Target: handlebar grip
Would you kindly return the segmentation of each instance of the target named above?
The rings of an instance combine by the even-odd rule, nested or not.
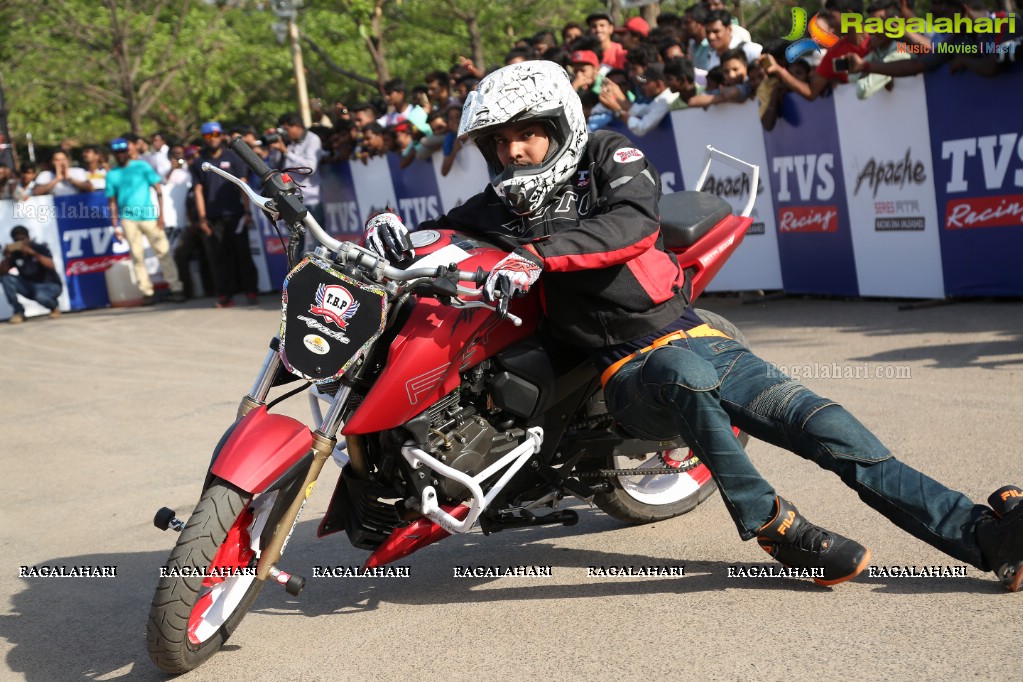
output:
[[[253,151],[244,141],[241,137],[237,137],[228,144],[229,148],[239,155],[244,162],[259,176],[261,183],[265,183],[270,176],[274,171],[257,155]]]

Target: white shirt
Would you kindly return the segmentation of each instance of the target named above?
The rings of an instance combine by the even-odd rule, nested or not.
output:
[[[49,194],[56,196],[63,196],[76,194],[80,191],[68,180],[63,180],[55,185]],[[88,180],[88,176],[86,171],[79,167],[70,167],[68,170],[68,177],[78,182],[84,182]],[[54,180],[55,176],[52,171],[43,171],[38,176],[35,182],[35,186],[44,186],[50,183]]]
[[[171,163],[168,156],[169,150],[168,146],[166,144],[158,150],[154,150],[141,156],[141,158],[152,166],[161,177],[165,177],[171,170]]]
[[[635,104],[630,108],[627,125],[630,131],[638,136],[643,136],[656,127],[668,112],[672,103],[679,97],[679,93],[673,92],[667,88],[647,104]]]
[[[169,227],[185,227],[187,223],[187,216],[186,201],[188,192],[192,185],[192,177],[187,167],[180,167],[172,170],[166,180],[163,193],[163,213],[165,225]]]

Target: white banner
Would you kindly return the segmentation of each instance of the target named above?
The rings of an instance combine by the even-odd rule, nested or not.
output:
[[[707,144],[724,152],[761,167],[760,186],[752,215],[754,222],[743,243],[707,288],[711,291],[734,291],[782,288],[781,266],[778,251],[776,225],[763,133],[756,102],[750,101],[743,104],[725,104],[713,106],[709,110],[691,109],[673,112],[672,119],[685,189],[694,189],[707,157]],[[737,212],[745,205],[751,190],[749,179],[740,171],[716,162],[712,166],[703,190],[717,194],[729,202]]]
[[[860,295],[924,298],[942,298],[944,293],[932,157],[923,77],[897,78],[893,92],[882,90],[866,100],[857,100],[854,87],[835,88],[835,106],[857,278]]]
[[[462,148],[455,157],[448,174],[444,177],[441,173],[444,157],[440,151],[432,155],[443,212],[448,212],[463,203],[469,198],[483,191],[489,182],[489,173],[483,156],[475,145],[470,144]]]
[[[360,216],[359,224],[364,224],[372,213],[387,207],[398,210],[398,203],[392,181],[389,166],[385,157],[373,157],[365,165],[360,161],[349,161],[349,165],[359,206]]]
[[[65,271],[59,232],[56,223],[54,202],[51,196],[30,197],[27,202],[0,201],[0,253],[3,246],[11,242],[10,232],[13,227],[20,225],[28,229],[31,241],[47,246],[51,252],[55,268],[63,283]],[[24,308],[26,317],[41,315],[49,312],[46,308],[34,301],[19,297]],[[0,292],[0,320],[9,318],[14,312],[5,295]],[[66,285],[57,300],[62,311],[71,310]]]

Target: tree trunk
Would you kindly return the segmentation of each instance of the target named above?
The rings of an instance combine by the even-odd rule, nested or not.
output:
[[[624,22],[622,17],[623,13],[620,0],[609,0],[609,13],[612,18],[612,23],[617,27],[622,26]]]
[[[384,83],[390,79],[389,69],[386,60],[386,50],[383,32],[383,0],[377,0],[372,14],[370,35],[365,40],[377,74],[379,88],[382,94]]]
[[[640,16],[652,27],[656,26],[657,18],[660,13],[660,2],[655,2],[640,8]]]
[[[470,13],[466,19],[467,29],[469,33],[472,57],[474,63],[477,68],[482,71],[486,71],[485,58],[483,48],[483,43],[477,17],[474,13]]]

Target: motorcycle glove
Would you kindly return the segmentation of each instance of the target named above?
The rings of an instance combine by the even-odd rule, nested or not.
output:
[[[493,267],[484,284],[484,295],[487,300],[494,301],[500,296],[507,298],[516,295],[525,295],[541,274],[543,263],[541,259],[530,251],[524,248],[519,248],[506,256]]]
[[[401,262],[414,258],[415,253],[411,240],[409,231],[402,222],[399,216],[390,209],[385,209],[372,214],[365,225],[364,241],[365,246],[384,258],[396,262]]]

